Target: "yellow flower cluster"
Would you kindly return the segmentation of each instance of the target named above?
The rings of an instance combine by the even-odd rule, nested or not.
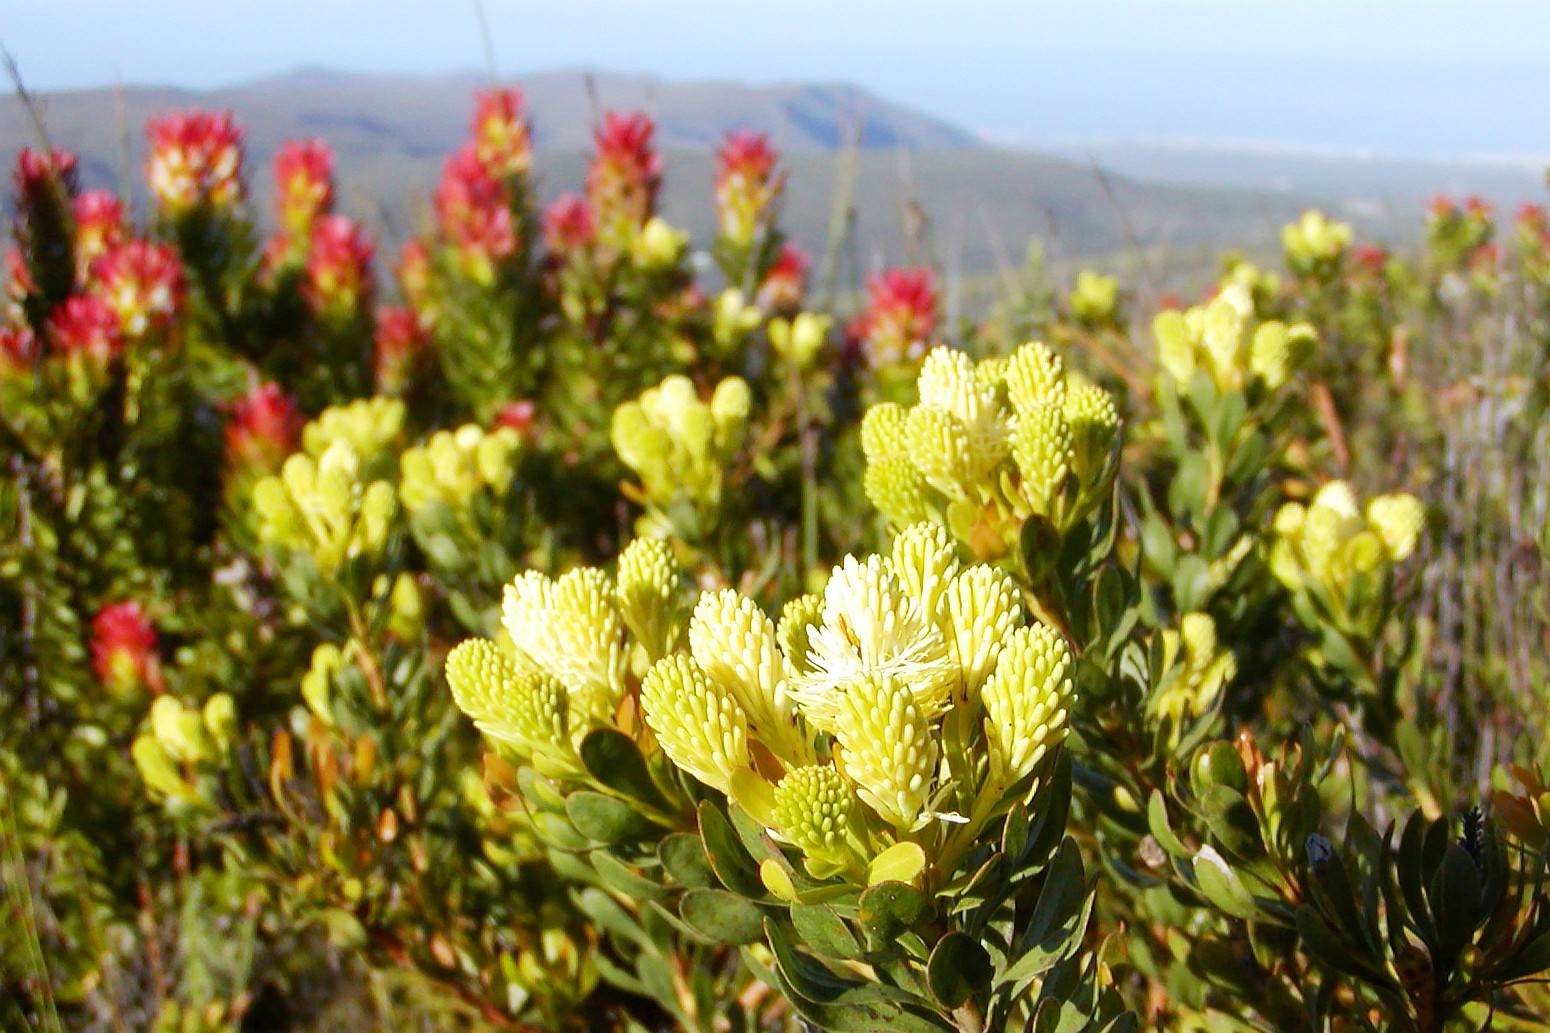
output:
[[[326,446],[318,457],[300,453],[288,457],[278,476],[265,477],[254,486],[253,502],[259,519],[259,538],[266,543],[310,554],[321,573],[335,572],[346,559],[379,554],[388,540],[397,506],[395,487],[386,480],[364,480],[361,458],[347,439],[339,437]]]
[[[503,617],[510,644],[472,639],[453,650],[445,668],[455,701],[489,737],[549,774],[580,770],[576,749],[586,732],[631,714],[630,640],[651,661],[637,685],[639,711],[661,751],[683,772],[731,796],[781,840],[802,850],[809,868],[818,878],[844,873],[861,879],[879,855],[904,842],[935,853],[969,842],[984,822],[1032,793],[1046,757],[1064,741],[1071,691],[1071,653],[1058,632],[1027,620],[1016,583],[995,567],[962,564],[944,528],[920,523],[899,534],[889,556],[849,558],[834,571],[822,593],[793,600],[775,621],[750,599],[731,589],[703,593],[683,621],[682,575],[662,542],[641,539],[625,550],[616,581],[594,568],[576,569],[555,580],[528,572],[508,587]]]
[[[701,400],[689,378],[673,374],[635,400],[619,405],[612,418],[611,439],[618,455],[641,479],[641,499],[649,509],[640,531],[644,535],[664,536],[669,530],[692,542],[713,530],[721,504],[726,467],[742,444],[752,401],[747,383],[738,377],[728,377],[717,386],[709,402]]]
[[[1182,391],[1188,387],[1197,370],[1206,372],[1219,391],[1245,391],[1256,378],[1272,390],[1279,387],[1310,358],[1317,339],[1311,326],[1301,323],[1290,326],[1276,320],[1257,324],[1251,287],[1235,280],[1224,286],[1212,301],[1184,312],[1170,311],[1160,312],[1154,321],[1158,363]]]
[[[906,840],[932,850],[982,824],[1013,796],[1025,798],[1045,757],[1064,740],[1071,690],[1069,649],[1053,629],[1026,623],[1019,592],[1006,574],[991,567],[962,565],[944,529],[921,523],[901,532],[890,555],[848,560],[835,569],[822,594],[788,604],[779,626],[748,600],[731,590],[702,596],[689,626],[690,650],[655,664],[642,690],[642,712],[674,764],[730,794],[778,838],[803,849],[810,872],[820,878],[846,871],[859,877],[882,852]]]
[[[438,502],[457,510],[465,507],[478,492],[486,489],[500,496],[508,489],[514,476],[515,462],[521,446],[521,437],[515,429],[504,427],[488,432],[475,425],[467,425],[455,431],[438,431],[424,445],[406,450],[400,458],[401,474],[398,497],[410,513],[417,513]]]
[[[1281,232],[1281,238],[1290,266],[1294,269],[1310,271],[1322,267],[1332,266],[1353,240],[1353,231],[1350,225],[1325,217],[1320,211],[1311,209],[1304,212],[1297,221],[1284,227]]]
[[[170,695],[159,696],[151,706],[148,729],[137,737],[131,747],[131,754],[144,782],[153,795],[175,805],[196,806],[201,800],[194,777],[200,768],[214,764],[229,748],[236,730],[237,718],[234,702],[229,695],[218,693],[210,698],[202,708],[190,707]]]
[[[1188,613],[1181,618],[1177,629],[1164,629],[1161,634],[1162,654],[1161,674],[1148,701],[1148,710],[1154,719],[1167,722],[1170,739],[1176,746],[1186,723],[1211,711],[1237,672],[1235,655],[1220,645],[1214,620],[1205,613]]]
[[[1007,358],[975,362],[961,351],[939,347],[926,356],[917,381],[919,403],[910,409],[891,402],[871,406],[862,421],[861,440],[867,463],[864,486],[870,501],[897,527],[928,519],[945,525],[981,559],[994,560],[1013,550],[1023,521],[1035,514],[1047,518],[1057,530],[1068,529],[1085,516],[1108,493],[1116,467],[1119,415],[1109,393],[1068,373],[1061,358],[1043,343],[1029,343]]]
[[[1277,512],[1274,523],[1276,537],[1270,553],[1270,567],[1276,578],[1294,592],[1309,592],[1317,596],[1345,631],[1359,630],[1367,624],[1368,611],[1376,610],[1386,597],[1385,583],[1393,568],[1413,553],[1425,523],[1424,506],[1413,496],[1401,493],[1375,496],[1362,508],[1348,483],[1336,480],[1323,485],[1307,506],[1289,502]]]

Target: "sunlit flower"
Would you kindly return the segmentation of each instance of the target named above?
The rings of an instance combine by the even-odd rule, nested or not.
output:
[[[550,205],[543,217],[543,240],[550,251],[563,254],[578,251],[591,245],[595,239],[596,227],[591,208],[586,199],[576,194],[563,194]]]
[[[527,174],[531,166],[531,146],[529,129],[523,112],[524,100],[522,93],[515,89],[493,89],[479,92],[472,130],[475,150],[479,158],[494,175],[502,177]]]
[[[359,225],[344,215],[330,215],[319,220],[315,227],[307,265],[304,292],[310,304],[319,312],[353,313],[368,302],[374,287],[371,263],[375,249]]]
[[[124,342],[117,313],[104,299],[96,295],[70,297],[53,313],[49,325],[49,335],[55,349],[63,355],[90,360],[93,364],[105,365],[122,350]]]
[[[653,211],[660,183],[661,163],[652,143],[656,126],[648,116],[639,112],[626,115],[607,112],[602,126],[594,132],[596,151],[588,172],[586,190],[595,214],[605,226],[621,222],[633,226],[643,225]]]
[[[125,239],[124,210],[121,201],[109,191],[93,190],[82,193],[74,199],[73,209],[75,228],[74,248],[78,283],[85,283],[94,262],[103,255],[123,243]]]
[[[273,472],[279,469],[285,457],[298,449],[303,421],[295,400],[278,384],[271,382],[253,384],[248,393],[233,403],[225,432],[228,462],[245,468]]]
[[[175,252],[168,246],[135,240],[114,248],[99,259],[95,270],[97,290],[116,313],[122,333],[129,339],[139,338],[152,329],[163,329],[171,324],[181,306],[185,284],[182,266]]]
[[[937,318],[937,298],[933,274],[927,269],[890,269],[867,280],[868,302],[865,312],[851,325],[850,332],[860,343],[869,365],[875,368],[886,368],[922,358],[928,350],[935,331]]]
[[[810,263],[805,253],[796,245],[788,242],[782,246],[775,261],[766,273],[757,293],[758,305],[767,311],[778,312],[789,312],[800,308],[805,295]]]
[[[109,691],[120,695],[141,688],[154,687],[158,679],[156,654],[158,639],[155,628],[138,602],[131,600],[103,606],[93,619],[90,649],[93,668],[99,680]]]
[[[274,166],[279,223],[286,235],[293,241],[304,243],[310,239],[315,221],[332,211],[334,201],[333,156],[327,145],[320,140],[286,141],[277,155]]]
[[[241,168],[242,162],[241,131],[236,127],[231,113],[186,112],[154,120],[148,126],[150,146],[149,184],[158,204],[171,215],[181,215],[205,203],[217,210],[228,210],[243,198]]]
[[[519,244],[506,190],[480,159],[474,145],[466,145],[447,161],[434,199],[440,232],[452,248],[463,271],[473,280],[487,285],[493,283],[496,265],[516,254]]]
[[[780,182],[774,176],[776,155],[765,134],[743,130],[730,133],[719,150],[715,192],[719,228],[722,235],[739,246],[749,246],[780,190]]]

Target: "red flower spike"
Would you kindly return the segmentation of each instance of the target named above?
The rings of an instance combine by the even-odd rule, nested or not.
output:
[[[890,269],[867,280],[868,302],[866,310],[851,326],[850,333],[860,341],[869,364],[875,367],[885,367],[922,358],[928,349],[936,327],[937,301],[933,274],[928,269]]]
[[[231,113],[185,112],[154,120],[147,126],[151,152],[148,175],[151,192],[161,207],[174,216],[182,215],[202,205],[208,205],[219,212],[229,210],[244,197],[241,179],[242,151],[241,131],[236,127]]]
[[[596,227],[591,208],[585,198],[575,194],[564,194],[557,198],[546,211],[543,218],[543,237],[546,245],[552,252],[567,253],[581,250],[588,247],[595,241]]]
[[[104,298],[116,315],[119,330],[126,338],[137,339],[153,329],[165,329],[172,324],[181,308],[185,286],[182,266],[175,252],[169,246],[136,240],[115,247],[97,260],[94,272],[96,281],[94,292]]]
[[[277,155],[274,167],[279,224],[287,235],[295,240],[304,241],[309,240],[315,221],[332,212],[334,201],[333,156],[327,145],[319,140],[285,141]]]
[[[262,382],[253,384],[248,394],[232,403],[225,432],[228,461],[234,466],[267,473],[277,471],[285,458],[299,448],[303,419],[295,400],[276,383]]]
[[[492,174],[498,177],[525,175],[530,171],[532,158],[529,127],[524,116],[524,97],[517,89],[493,89],[479,92],[472,130],[475,152],[479,159]]]
[[[81,357],[104,366],[123,349],[124,343],[117,313],[102,297],[93,294],[73,296],[60,305],[51,316],[49,324],[49,336],[56,352],[69,357]]]
[[[127,601],[104,606],[93,619],[90,652],[94,670],[100,682],[113,693],[121,695],[142,687],[159,690],[158,636],[154,627],[138,602]]]
[[[588,172],[586,190],[595,215],[606,224],[623,221],[636,225],[643,224],[654,210],[660,183],[661,163],[653,144],[655,128],[651,119],[642,112],[625,115],[609,112],[604,115],[604,124],[594,132],[596,152]]]
[[[319,220],[314,228],[303,293],[316,312],[351,313],[369,302],[374,286],[371,264],[375,249],[358,224],[343,215],[329,215]]]

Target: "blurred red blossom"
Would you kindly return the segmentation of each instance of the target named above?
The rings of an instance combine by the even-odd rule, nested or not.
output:
[[[160,205],[171,215],[182,215],[206,203],[218,211],[228,210],[242,199],[242,135],[229,112],[185,112],[150,121],[148,128],[150,146],[149,181],[152,193]]]

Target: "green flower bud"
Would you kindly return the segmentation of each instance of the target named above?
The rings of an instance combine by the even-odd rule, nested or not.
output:
[[[1081,322],[1090,326],[1106,326],[1116,323],[1118,318],[1119,283],[1115,278],[1099,274],[1091,270],[1082,270],[1078,274],[1069,302],[1072,315]]]
[[[799,314],[792,320],[777,319],[771,322],[768,332],[772,348],[779,357],[800,371],[809,369],[825,345],[832,322],[830,317],[804,312]]]
[[[913,829],[930,799],[939,755],[938,743],[930,721],[908,684],[890,675],[867,677],[848,686],[839,696],[833,731],[842,749],[842,767],[847,777],[856,785],[859,796],[878,816],[902,832]]]
[[[155,738],[174,761],[191,763],[214,758],[214,745],[206,731],[200,711],[186,707],[174,697],[164,694],[153,702],[150,713],[151,731]]]
[[[820,625],[823,605],[822,596],[806,594],[791,600],[783,607],[776,634],[779,645],[787,660],[788,668],[796,674],[810,674],[812,669],[808,662],[811,632]]]
[[[564,685],[581,712],[599,719],[609,719],[625,693],[624,622],[618,608],[616,592],[603,573],[595,568],[576,568],[555,581],[537,572],[525,572],[506,588],[503,605],[503,624],[520,653]]]
[[[524,758],[543,758],[562,761],[571,758],[568,730],[566,689],[555,678],[538,671],[524,669],[488,639],[469,639],[452,650],[445,663],[446,678],[456,704],[489,738],[512,745]]]
[[[503,427],[481,436],[475,448],[475,463],[482,482],[497,495],[505,495],[515,475],[515,461],[521,449],[522,442],[520,434],[512,427]]]
[[[623,550],[618,559],[617,592],[619,609],[625,623],[652,661],[658,660],[675,646],[681,629],[679,621],[679,599],[683,584],[683,573],[670,547],[658,538],[637,538]]]
[[[747,383],[740,376],[723,379],[713,393],[710,408],[715,428],[715,444],[723,457],[730,457],[741,445],[752,404],[751,394]]]
[[[1414,551],[1425,523],[1425,511],[1420,501],[1410,494],[1396,493],[1376,497],[1368,503],[1365,516],[1368,524],[1382,540],[1391,561],[1395,563],[1402,562]]]
[[[842,867],[855,863],[860,821],[855,792],[845,778],[833,767],[809,765],[790,769],[774,788],[774,816],[781,836],[799,848],[807,858]]]
[[[192,790],[179,771],[177,763],[160,741],[152,735],[141,735],[134,740],[131,749],[132,758],[144,783],[153,796],[163,797],[173,800],[181,800],[189,796]]]
[[[237,729],[237,714],[234,700],[227,693],[217,693],[207,700],[202,710],[202,721],[207,732],[219,750],[224,751],[230,747]]]
[[[1010,401],[1019,415],[1037,407],[1046,406],[1058,411],[1063,408],[1066,387],[1064,362],[1059,355],[1041,342],[1030,342],[1020,348],[1009,357],[1005,370],[1005,381]]]
[[[1098,482],[1107,467],[1119,433],[1120,417],[1112,396],[1097,385],[1086,384],[1068,391],[1064,414],[1071,436],[1070,469],[1077,477],[1085,493],[1105,487]]]
[[[784,761],[799,763],[812,759],[811,739],[789,693],[787,665],[779,649],[775,625],[752,600],[731,589],[701,595],[689,625],[690,650],[696,663],[719,687],[731,694],[745,715],[750,733]]]
[[[724,793],[729,792],[733,773],[751,768],[746,715],[732,694],[719,687],[690,657],[675,653],[655,663],[643,680],[640,695],[643,714],[669,759],[679,768]]]
[[[1153,322],[1153,333],[1157,346],[1157,362],[1181,388],[1188,385],[1196,367],[1194,336],[1184,315],[1177,311],[1169,310],[1158,313]]]
[[[305,453],[318,458],[335,443],[343,441],[365,461],[394,450],[403,428],[407,412],[403,402],[394,398],[374,397],[327,409],[303,429],[302,439]]]
[[[1069,674],[1073,660],[1063,637],[1047,626],[1037,623],[1016,629],[1008,635],[994,669],[980,692],[986,715],[984,726],[991,764],[992,781],[1003,787],[1012,785],[1036,769],[1045,756],[1064,741],[1073,688]]]
[[[1060,410],[1050,406],[1033,405],[1019,410],[1019,416],[1012,443],[1012,453],[1020,474],[1019,493],[1033,512],[1047,517],[1056,515],[1058,502],[1063,496],[1072,458],[1072,438],[1071,429]]]
[[[921,612],[934,618],[939,614],[943,595],[948,585],[961,569],[954,546],[945,529],[938,524],[922,522],[910,525],[895,536],[891,551],[892,566],[905,590],[919,602]]]
[[[863,415],[860,431],[860,438],[864,454],[869,463],[877,463],[891,458],[908,456],[910,452],[908,424],[908,410],[896,403],[885,402],[869,407]]]
[[[869,461],[863,476],[863,489],[869,501],[893,526],[906,526],[930,519],[930,513],[925,494],[928,486],[924,477],[912,461],[902,455]]]
[[[335,725],[330,702],[333,679],[343,666],[343,656],[338,646],[325,642],[314,648],[308,672],[301,679],[301,694],[310,711],[327,726]]]
[[[961,421],[947,411],[927,406],[915,406],[908,414],[908,440],[909,454],[927,483],[950,498],[970,498],[975,488],[973,459],[968,431]]]
[[[1023,625],[1024,617],[1021,593],[1016,583],[1003,571],[987,565],[975,565],[954,577],[945,593],[945,613],[944,630],[961,677],[963,698],[969,700],[977,698],[986,680],[994,669],[1004,643],[1013,630]]]
[[[679,263],[688,245],[687,235],[675,229],[659,217],[651,217],[632,241],[632,253],[635,260],[642,268],[652,271],[670,269]]]

